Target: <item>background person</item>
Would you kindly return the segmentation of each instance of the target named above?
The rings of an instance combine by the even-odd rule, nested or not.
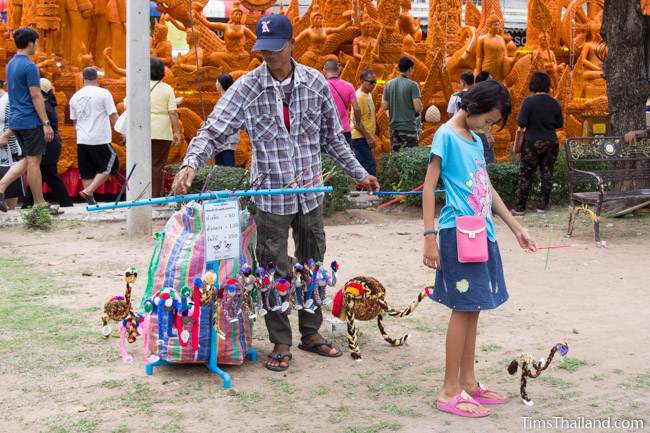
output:
[[[404,148],[418,146],[419,127],[417,119],[422,110],[421,94],[418,84],[411,79],[415,64],[408,56],[402,56],[397,63],[400,76],[387,82],[383,93],[382,104],[387,113],[389,119],[390,137],[392,151],[396,152]]]
[[[544,72],[535,72],[532,76],[529,83],[529,90],[534,94],[523,100],[517,119],[517,123],[520,128],[525,128],[524,140],[521,151],[519,185],[515,209],[511,212],[515,215],[522,215],[525,211],[533,177],[539,167],[541,182],[541,196],[537,208],[537,212],[543,212],[548,208],[553,182],[554,168],[559,149],[559,145],[556,130],[563,127],[563,119],[561,106],[557,100],[548,94],[551,83],[549,75]]]
[[[163,189],[163,172],[168,159],[169,151],[172,144],[177,145],[181,144],[180,124],[174,90],[170,85],[162,81],[165,74],[165,67],[161,59],[155,58],[150,58],[150,87],[151,121],[152,181],[152,198],[160,197]]]
[[[92,67],[87,67],[82,72],[84,86],[73,95],[69,101],[70,113],[70,118],[74,123],[76,131],[78,166],[84,189],[78,194],[90,205],[96,204],[94,193],[97,189],[108,180],[109,176],[117,174],[119,162],[111,143],[112,139],[112,134],[111,130],[118,118],[117,111],[111,93],[106,89],[99,87],[97,70]]]
[[[239,131],[228,140],[228,148],[218,153],[214,159],[216,165],[232,167],[236,167],[236,148],[240,140],[240,136]],[[229,73],[225,73],[217,76],[216,88],[222,97],[234,82],[233,78]]]
[[[356,115],[352,124],[351,135],[351,147],[357,159],[370,175],[376,176],[376,164],[373,152],[375,145],[376,122],[375,107],[372,94],[377,82],[376,73],[370,69],[365,69],[360,76],[360,86],[356,91],[356,99],[360,109],[359,117],[361,122],[356,121]]]
[[[7,189],[17,178],[26,174],[28,183],[33,195],[35,205],[47,205],[44,199],[42,189],[42,178],[40,168],[41,159],[46,150],[46,143],[53,140],[54,134],[46,113],[40,86],[40,75],[37,66],[28,58],[36,53],[38,34],[33,28],[19,28],[13,34],[14,41],[17,49],[17,53],[6,66],[6,73],[10,103],[9,127],[16,137],[24,157],[10,168],[0,182],[0,211],[6,212],[7,208],[4,198],[4,194]],[[59,214],[58,208],[50,206],[50,213]]]

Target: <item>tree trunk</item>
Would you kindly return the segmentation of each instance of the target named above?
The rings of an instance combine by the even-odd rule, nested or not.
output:
[[[610,119],[610,130],[613,135],[623,135],[627,131],[645,129],[645,104],[650,94],[650,86],[647,67],[648,62],[646,58],[650,41],[650,18],[642,15],[641,10],[640,0],[605,0],[601,34],[608,47],[608,56],[604,66],[604,71],[606,80]]]

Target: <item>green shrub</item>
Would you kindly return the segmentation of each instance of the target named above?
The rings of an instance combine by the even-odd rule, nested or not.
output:
[[[490,180],[492,184],[499,194],[505,203],[509,204],[514,203],[518,184],[519,168],[519,162],[514,163],[510,163],[488,164],[487,169]]]
[[[330,193],[325,195],[324,208],[324,214],[329,215],[337,211],[343,210],[348,208],[350,204],[347,194],[349,193],[352,181],[340,167],[338,167],[328,155],[322,153],[322,159],[323,173],[327,173],[334,168],[336,168],[335,174],[325,184],[333,187],[333,191]]]
[[[429,147],[419,147],[406,149],[394,154],[383,154],[381,164],[382,169],[379,175],[379,180],[382,190],[405,191],[412,190],[424,182],[428,164]],[[516,198],[519,174],[519,161],[513,160],[512,162],[495,164],[489,164],[487,170],[491,181],[497,191],[507,205],[512,206]],[[568,198],[568,178],[566,158],[563,147],[559,153],[555,167],[554,182],[551,198],[552,203],[565,203]],[[531,194],[530,201],[537,199],[540,192],[539,178],[535,177]],[[421,196],[412,196],[406,201],[417,205],[421,204]]]
[[[22,211],[21,214],[24,222],[27,227],[31,229],[44,230],[49,230],[52,225],[52,219],[47,205],[42,204],[40,205],[36,205],[29,209]]]
[[[424,181],[428,165],[429,147],[417,147],[413,148],[408,148],[396,153],[382,154],[381,165],[382,168],[379,174],[378,179],[382,190],[387,191],[410,191],[421,185]],[[421,201],[421,196],[409,196],[404,202],[420,205]],[[389,200],[395,197],[388,197]]]

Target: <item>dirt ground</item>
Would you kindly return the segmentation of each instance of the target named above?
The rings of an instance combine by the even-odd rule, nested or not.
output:
[[[564,238],[566,210],[558,207],[544,216],[533,215],[523,218],[540,244],[574,243],[572,248],[532,254],[523,253],[503,224],[496,225],[511,299],[500,309],[480,315],[476,368],[482,382],[512,397],[507,405],[494,408],[490,417],[473,421],[438,412],[433,405],[443,375],[445,331],[450,311],[426,299],[408,319],[385,319],[389,334],[411,333],[408,346],[393,348],[383,341],[374,323],[362,323],[361,349],[365,360],[355,363],[350,357],[342,333],[332,333],[330,320],[325,321],[323,333],[344,348],[343,358],[327,359],[296,350],[287,374],[266,371],[260,361],[229,368],[235,391],[225,392],[218,381],[202,366],[163,367],[147,378],[140,354],[141,340],[128,348],[136,361],[124,365],[118,353],[118,339],[101,339],[100,312],[106,297],[123,293],[123,270],[134,265],[142,272],[135,288],[135,305],[146,285],[146,271],[153,244],[152,238],[127,238],[124,223],[61,223],[45,234],[18,227],[0,229],[0,369],[4,391],[0,397],[0,432],[299,432],[354,433],[406,432],[524,432],[523,416],[546,420],[558,416],[578,418],[644,419],[646,428],[650,428],[650,384],[648,314],[648,271],[650,267],[650,212],[628,219],[604,220],[602,231],[608,248],[596,248],[588,221],[580,219],[574,239]],[[327,259],[340,262],[339,282],[358,275],[376,276],[388,289],[388,302],[398,307],[407,305],[435,276],[421,264],[421,222],[418,212],[397,209],[389,213],[353,211],[331,217],[326,228],[328,247]],[[571,349],[567,360],[555,362],[540,378],[529,383],[528,391],[537,404],[525,408],[518,398],[519,379],[506,374],[506,364],[523,351],[542,358],[559,339],[567,339]],[[262,361],[271,348],[263,322],[256,323],[254,345]],[[298,336],[296,315],[292,317],[295,341]]]

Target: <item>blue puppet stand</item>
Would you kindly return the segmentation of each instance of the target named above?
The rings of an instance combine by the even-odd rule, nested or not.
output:
[[[254,257],[249,246],[254,244],[254,228],[251,222],[247,227],[240,226],[240,215],[237,197],[315,193],[330,193],[333,187],[323,186],[234,191],[215,191],[203,193],[98,205],[87,206],[86,210],[90,212],[176,202],[214,200],[210,202],[204,202],[203,208],[205,243],[205,266],[207,270],[213,269],[217,276],[221,272],[220,262],[233,260],[232,279],[228,278],[224,268],[224,281],[217,282],[219,278],[214,275],[214,281],[209,282],[219,291],[220,284],[237,278],[238,272],[245,264],[253,265]],[[197,341],[203,341],[204,347],[209,345],[209,353],[202,352],[200,359],[195,347],[190,354],[196,354],[196,358],[185,361],[190,363],[205,362],[208,369],[223,380],[224,389],[231,388],[231,376],[218,367],[218,351],[221,325],[212,323],[215,310],[219,307],[216,293],[211,304],[204,304],[200,307],[202,311],[198,317],[209,321],[209,344],[205,333]],[[187,292],[187,287],[166,288],[161,286],[157,294],[167,290],[166,297],[171,295],[175,299],[166,299],[169,303],[168,308],[183,316],[178,318],[181,329],[190,304],[186,299],[176,298],[178,294],[174,290]],[[156,356],[153,361],[146,364],[145,370],[147,375],[152,376],[155,367],[183,363],[182,359],[178,362],[170,362],[167,355],[162,357]],[[161,309],[157,314],[157,327],[163,326],[163,341],[171,335],[171,315],[163,315]],[[257,359],[257,352],[246,343],[237,355],[238,364],[246,357],[255,363]],[[238,315],[232,316],[232,312],[220,313],[229,315],[223,317],[243,317],[242,320],[249,320],[248,334],[240,329],[249,339],[252,332],[252,318],[242,315],[241,310]],[[177,330],[179,341],[184,333]],[[188,339],[185,335],[182,343],[187,345]],[[167,349],[159,345],[158,356],[162,353],[160,348]],[[173,300],[181,299],[182,305]],[[222,356],[229,356],[227,350]]]
[[[247,244],[251,239],[249,232],[255,228],[242,223],[242,217],[237,199],[218,199],[213,201],[204,202],[202,208],[205,245],[205,267],[207,271],[213,270],[215,279],[215,288],[219,288],[224,281],[219,281],[220,267],[224,261],[229,260],[232,265],[232,278],[236,278],[239,268],[246,259],[244,254],[247,250],[248,245],[242,245],[243,239]],[[219,346],[217,338],[225,338],[218,333],[216,314],[219,300],[215,291],[215,296],[209,308],[201,307],[202,314],[206,314],[210,321],[209,346],[209,359],[206,365],[209,370],[220,377],[223,382],[224,389],[230,388],[232,383],[230,375],[218,367]],[[146,375],[152,375],[155,366],[172,365],[177,363],[159,358],[146,365]],[[253,362],[257,361],[257,353],[249,344],[246,348],[245,357]],[[239,331],[239,321],[231,329],[232,333],[236,327]],[[163,321],[159,319],[158,326],[163,326]],[[250,320],[247,315],[240,320]],[[242,236],[242,230],[246,230],[246,236]],[[215,323],[211,322],[215,317]],[[250,321],[248,325],[252,328]]]
[[[217,360],[217,334],[213,326],[211,327],[210,340],[211,348],[209,361],[206,366],[213,373],[219,376],[223,380],[223,389],[228,389],[232,387],[232,381],[230,375],[218,367]],[[158,359],[158,360],[153,362],[147,363],[145,369],[148,376],[153,375],[154,368],[160,366],[175,365],[175,363],[171,363],[167,361]],[[257,354],[255,349],[251,348],[247,351],[246,357],[253,362],[257,362]]]

